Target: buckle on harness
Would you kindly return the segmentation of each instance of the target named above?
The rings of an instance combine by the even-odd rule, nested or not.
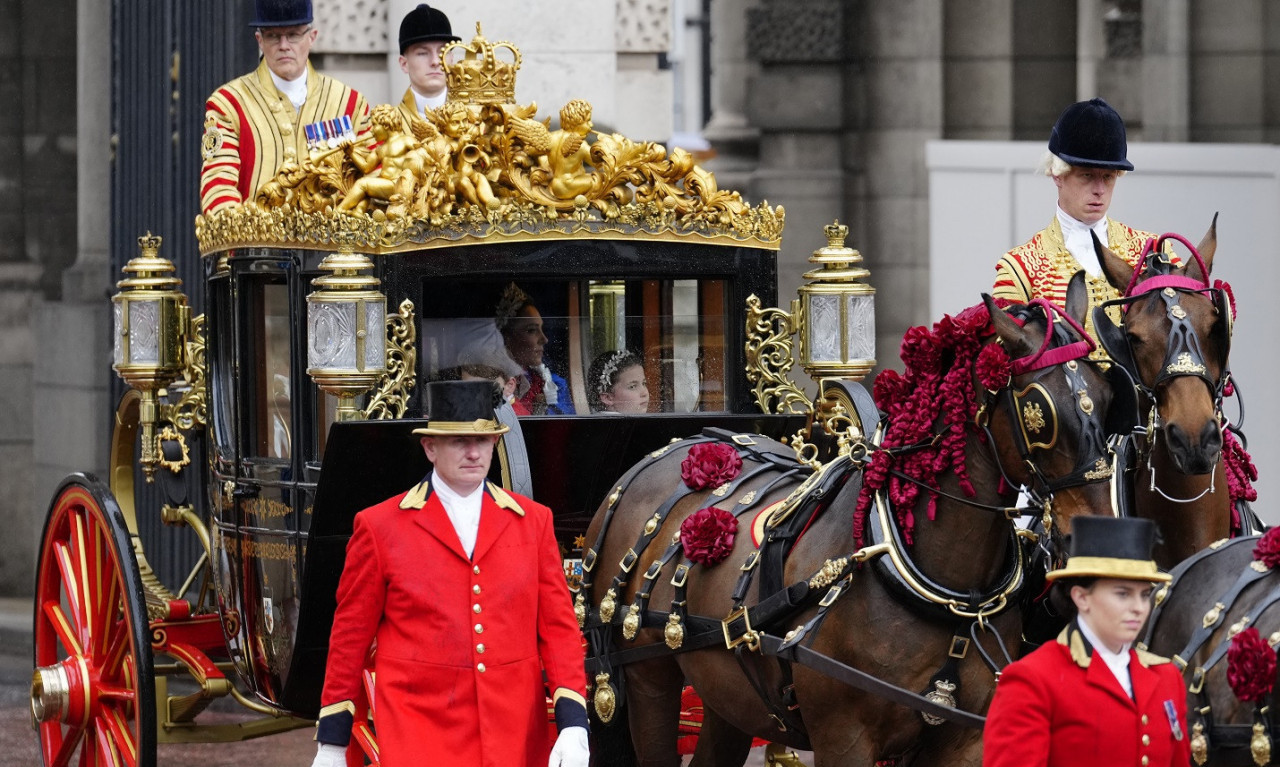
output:
[[[966,657],[970,642],[969,638],[957,636],[953,636],[951,644],[948,653],[949,658],[962,659]]]
[[[722,622],[722,627],[727,649],[734,649],[740,645],[746,644],[749,650],[758,651],[760,646],[760,638],[758,633],[751,627],[748,609],[744,607],[738,607],[729,614]],[[741,636],[734,638],[730,636],[730,625],[740,618],[746,629]]]
[[[757,444],[748,434],[735,434],[730,438],[733,442],[741,446],[753,446]]]

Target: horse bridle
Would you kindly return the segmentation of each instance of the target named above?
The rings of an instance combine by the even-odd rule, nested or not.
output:
[[[1148,242],[1123,297],[1102,303],[1093,310],[1094,325],[1103,348],[1115,363],[1124,368],[1139,389],[1154,402],[1156,389],[1171,379],[1184,376],[1194,376],[1205,382],[1214,398],[1215,410],[1220,408],[1226,383],[1229,377],[1226,361],[1229,355],[1233,318],[1226,283],[1209,284],[1207,269],[1197,249],[1180,235],[1166,234]],[[1161,296],[1171,328],[1163,363],[1154,380],[1149,384],[1142,380],[1137,367],[1129,335],[1112,321],[1105,309],[1118,305],[1126,314],[1132,304],[1157,292]],[[1201,294],[1210,299],[1224,324],[1224,337],[1222,346],[1221,375],[1218,379],[1210,378],[1199,336],[1190,321],[1190,316],[1180,303],[1180,297],[1185,294]],[[1203,281],[1176,274],[1158,274],[1140,283],[1143,290],[1135,294],[1137,279],[1149,260],[1160,259],[1168,263],[1160,248],[1165,239],[1175,239],[1184,244],[1199,265],[1204,276]]]
[[[1112,477],[1111,452],[1101,420],[1094,416],[1095,406],[1081,364],[1095,348],[1094,343],[1081,326],[1058,307],[1044,299],[1034,299],[1023,307],[1013,310],[1011,317],[1021,325],[1029,319],[1032,307],[1039,307],[1046,317],[1045,337],[1038,351],[1029,356],[1010,361],[1010,380],[999,390],[986,390],[986,401],[975,416],[975,422],[986,432],[988,441],[994,444],[989,427],[990,406],[999,398],[1012,414],[1015,424],[1014,443],[1032,478],[1032,483],[1027,489],[1028,495],[1047,515],[1052,494],[1064,489],[1108,480]],[[1059,407],[1040,380],[1059,364],[1066,377],[1081,421],[1080,439],[1076,465],[1070,473],[1052,480],[1045,476],[1034,459],[1036,451],[1053,449],[1059,437]],[[1037,374],[1033,381],[1021,389],[1015,390],[1013,377],[1033,372]],[[998,459],[996,463],[1009,486],[1015,486]],[[1068,328],[1075,330],[1081,340],[1072,340]],[[1054,319],[1055,313],[1068,327],[1059,326]],[[1056,338],[1060,345],[1050,346]]]
[[[1209,387],[1215,413],[1221,413],[1226,385],[1231,378],[1227,363],[1232,333],[1233,314],[1227,285],[1221,282],[1209,283],[1208,270],[1197,249],[1181,235],[1166,234],[1148,241],[1122,298],[1104,302],[1093,310],[1094,326],[1101,344],[1114,363],[1124,371],[1133,384],[1152,404],[1145,429],[1150,440],[1156,439],[1162,426],[1156,404],[1156,390],[1172,379],[1187,376],[1198,378]],[[1164,313],[1171,325],[1163,362],[1151,384],[1144,382],[1138,369],[1129,334],[1114,323],[1106,312],[1109,307],[1119,306],[1125,314],[1134,303],[1157,292],[1164,303]],[[1203,295],[1209,298],[1223,324],[1221,374],[1216,380],[1210,376],[1198,332],[1191,322],[1189,313],[1181,306],[1180,297],[1193,294]],[[1170,263],[1161,248],[1167,239],[1174,239],[1185,245],[1200,267],[1203,281],[1176,274],[1158,274],[1140,283],[1143,290],[1135,294],[1138,278],[1152,260]],[[1172,498],[1155,486],[1155,471],[1151,470],[1151,489],[1172,502],[1190,503],[1214,490],[1212,474],[1209,487],[1192,499]]]

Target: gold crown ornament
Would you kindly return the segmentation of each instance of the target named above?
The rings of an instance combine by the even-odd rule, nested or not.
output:
[[[446,45],[440,53],[443,59],[447,86],[447,101],[455,101],[469,104],[515,104],[515,73],[521,67],[522,58],[520,52],[512,43],[505,41],[491,43],[481,35],[481,24],[477,22],[475,35],[470,44],[455,42]],[[513,61],[502,61],[496,56],[497,49],[505,47],[515,56]],[[462,58],[452,63],[448,62],[449,53],[456,48],[465,52]]]

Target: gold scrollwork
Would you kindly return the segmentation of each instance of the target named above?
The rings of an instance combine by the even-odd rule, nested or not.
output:
[[[190,464],[190,450],[185,438],[180,432],[171,426],[167,425],[159,433],[159,440],[161,444],[167,441],[173,441],[179,446],[181,456],[173,460],[166,459],[162,451],[158,461],[158,465],[169,470],[172,474],[178,474],[184,468]]]
[[[400,304],[398,314],[387,314],[387,336],[389,341],[386,352],[387,370],[376,385],[364,412],[366,419],[397,419],[403,417],[407,407],[409,394],[416,385],[416,327],[414,322],[415,308],[410,300],[406,299]]]
[[[677,650],[682,646],[685,634],[680,615],[673,612],[668,617],[668,622],[664,628],[664,642],[671,650]]]
[[[794,413],[812,415],[813,407],[810,397],[787,375],[793,365],[791,337],[799,325],[799,302],[794,300],[792,313],[774,307],[764,308],[759,298],[753,294],[747,298],[746,332],[746,373],[758,406],[764,413]]]
[[[616,695],[610,682],[608,673],[598,673],[595,679],[595,692],[593,698],[593,702],[598,718],[604,723],[609,723],[613,718],[616,708]]]
[[[191,320],[189,334],[184,341],[184,366],[181,376],[183,383],[172,384],[169,388],[170,393],[181,391],[181,396],[176,403],[160,405],[160,420],[172,423],[180,429],[187,431],[207,425],[207,404],[205,315],[201,314]]]
[[[826,560],[818,572],[809,580],[809,587],[812,589],[819,589],[827,587],[837,579],[842,571],[848,566],[848,558],[843,557],[833,560]]]
[[[1104,458],[1098,458],[1093,469],[1085,472],[1083,476],[1085,480],[1098,480],[1110,478],[1113,474],[1113,469]]]

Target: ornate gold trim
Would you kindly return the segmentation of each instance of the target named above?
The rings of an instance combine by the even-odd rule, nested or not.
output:
[[[365,419],[401,419],[407,408],[409,394],[416,385],[416,332],[414,304],[406,298],[399,306],[398,314],[387,314],[387,341],[386,358],[387,370],[377,383],[364,412]]]
[[[188,333],[184,340],[184,365],[180,376],[185,383],[185,387],[173,387],[182,389],[182,395],[176,403],[171,405],[161,404],[160,409],[161,420],[172,423],[181,430],[188,431],[207,426],[207,401],[205,315],[201,314],[191,320]]]
[[[787,375],[794,364],[792,357],[792,336],[802,324],[799,301],[793,301],[791,313],[774,307],[763,308],[759,297],[753,294],[747,298],[746,333],[746,373],[758,406],[765,413],[794,413],[812,415],[813,406],[809,396]]]
[[[1167,366],[1166,372],[1170,374],[1205,374],[1206,368],[1203,364],[1193,362],[1189,352],[1182,352],[1178,357],[1176,361]]]

